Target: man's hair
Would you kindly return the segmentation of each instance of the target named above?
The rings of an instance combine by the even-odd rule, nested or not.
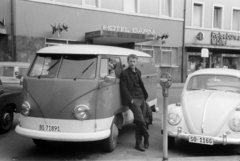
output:
[[[137,55],[133,54],[130,54],[127,58],[128,62],[130,58],[134,59],[138,59]]]

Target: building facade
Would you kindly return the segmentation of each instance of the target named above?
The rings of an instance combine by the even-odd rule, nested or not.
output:
[[[0,24],[0,61],[15,61],[30,62],[32,61],[36,51],[46,46],[66,44],[96,44],[116,46],[140,50],[149,54],[154,58],[159,73],[168,72],[173,76],[173,82],[181,82],[182,68],[182,62],[184,18],[184,0],[93,0],[2,0],[0,7],[0,20],[5,22]]]
[[[184,41],[184,46],[185,50],[183,56],[183,80],[185,80],[188,74],[193,72],[201,68],[232,68],[240,70],[240,1],[238,0],[186,0],[185,32]]]

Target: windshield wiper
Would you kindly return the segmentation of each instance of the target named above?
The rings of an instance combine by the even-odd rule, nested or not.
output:
[[[60,60],[59,60],[57,61],[53,64],[53,65],[49,67],[46,71],[50,71],[55,65],[59,63]],[[42,72],[38,77],[39,80],[42,75]]]
[[[74,81],[76,81],[76,79],[82,76],[87,70],[94,62],[92,62],[89,66],[82,71],[82,73],[81,73],[74,78]]]

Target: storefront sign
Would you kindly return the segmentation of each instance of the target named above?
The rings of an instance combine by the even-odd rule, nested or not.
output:
[[[236,41],[240,41],[240,35],[225,33],[216,32],[212,32],[211,35],[211,44],[221,46],[226,46],[227,44],[227,40]]]
[[[133,28],[131,29],[130,30],[125,27],[119,26],[111,26],[113,25],[107,26],[103,25],[102,28],[102,30],[110,31],[123,32],[131,33],[146,34],[152,34],[152,35],[154,34],[154,30],[146,29]]]
[[[202,48],[201,53],[201,57],[209,57],[209,50],[205,48]]]

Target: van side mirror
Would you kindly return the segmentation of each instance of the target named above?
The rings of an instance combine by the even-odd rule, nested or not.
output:
[[[116,77],[115,77],[111,75],[107,75],[104,77],[104,81],[108,83],[112,83],[116,82]]]

